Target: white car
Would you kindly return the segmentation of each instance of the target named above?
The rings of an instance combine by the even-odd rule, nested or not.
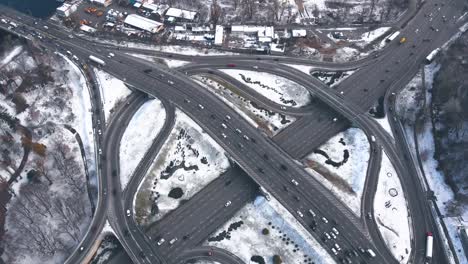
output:
[[[129,217],[131,214],[130,210],[128,208],[126,211],[127,216]]]
[[[223,133],[221,133],[221,136],[224,138],[228,137]]]
[[[334,245],[337,250],[340,251],[341,249],[341,248],[338,244],[334,243],[336,244]]]
[[[336,255],[339,253],[333,248],[331,250],[335,256]]]
[[[99,149],[99,155],[102,155],[102,149]]]
[[[158,246],[162,245],[165,241],[164,237],[163,239],[162,237],[157,243]]]
[[[198,107],[203,110],[204,108],[204,106],[200,104],[198,104]]]
[[[299,211],[297,211],[297,214],[302,218],[303,218],[303,214]]]
[[[326,239],[330,240],[331,238],[331,236],[327,233],[325,232],[324,234]]]
[[[337,237],[332,231],[330,234],[333,239],[337,239]]]
[[[226,129],[228,127],[223,123],[221,124],[222,128]]]
[[[236,132],[240,134],[243,132],[239,129],[235,129]]]
[[[298,182],[294,179],[291,180],[291,181],[294,185],[298,186]]]
[[[332,230],[337,236],[339,233],[339,231],[334,227],[333,226]]]
[[[328,222],[327,218],[323,217],[322,218],[322,219],[324,223],[328,223]]]
[[[231,120],[231,117],[228,115],[226,115],[226,119],[229,120]]]
[[[171,244],[171,245],[175,243],[178,239],[176,237],[172,239],[168,242]]]
[[[249,137],[245,135],[243,135],[243,137],[245,140],[249,140]]]
[[[225,207],[227,207],[231,205],[231,201],[227,201],[225,205]]]
[[[316,216],[315,212],[311,209],[310,208],[308,212],[313,216],[311,217],[314,217]]]

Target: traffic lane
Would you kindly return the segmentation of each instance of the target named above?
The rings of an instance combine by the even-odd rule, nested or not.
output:
[[[216,200],[208,201],[211,203],[201,207],[201,209],[196,212],[192,218],[187,217],[182,219],[182,223],[178,224],[178,227],[183,227],[180,229],[175,228],[172,232],[168,232],[172,237],[176,237],[180,240],[171,245],[168,243],[161,246],[161,251],[171,257],[180,252],[180,247],[182,247],[186,244],[191,247],[203,242],[207,238],[234,215],[239,210],[248,202],[252,201],[255,196],[256,188],[246,186],[240,190],[227,191],[232,205],[225,207],[226,200],[224,197],[223,193],[218,193]],[[182,238],[188,234],[191,238],[185,240]]]
[[[127,100],[128,103],[117,112],[115,117],[110,120],[106,135],[104,142],[105,154],[108,161],[103,168],[103,177],[109,179],[107,180],[108,198],[108,205],[107,210],[109,222],[119,238],[124,237],[122,229],[123,225],[119,225],[119,215],[118,211],[120,196],[120,191],[119,184],[120,178],[118,177],[119,173],[118,146],[125,129],[136,111],[148,100],[145,95],[138,93]],[[140,254],[142,251],[142,247],[135,243],[130,242],[126,239],[122,239],[121,243],[135,263],[150,263],[145,259],[141,259]],[[117,179],[113,179],[112,173],[115,169],[117,173],[113,175],[117,175]],[[115,148],[117,145],[117,151]]]

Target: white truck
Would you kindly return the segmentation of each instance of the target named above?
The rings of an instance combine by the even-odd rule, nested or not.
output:
[[[89,60],[90,60],[102,66],[104,66],[107,64],[104,61],[92,55],[89,56]]]
[[[426,247],[426,259],[429,260],[432,258],[433,254],[433,236],[431,232],[427,232]]]
[[[369,256],[373,258],[377,256],[376,255],[375,252],[371,249],[367,249],[367,254],[368,252]]]
[[[440,52],[440,48],[438,48],[434,50],[426,57],[426,63],[428,64],[432,62],[436,55]]]
[[[395,31],[397,32],[392,33],[390,36],[385,39],[386,42],[390,42],[394,40],[400,33],[400,31]]]

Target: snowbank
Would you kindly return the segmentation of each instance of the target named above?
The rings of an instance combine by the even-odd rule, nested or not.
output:
[[[408,214],[408,209],[406,205],[405,195],[402,189],[401,183],[394,168],[385,152],[382,154],[382,160],[374,202],[374,216],[381,234],[387,246],[390,250],[395,258],[401,263],[407,263],[411,252],[410,218]]]
[[[128,55],[129,55],[146,60],[152,62],[156,62],[163,63],[169,67],[170,68],[175,68],[183,66],[189,64],[190,62],[179,60],[171,59],[167,59],[149,55],[142,54],[128,53]]]
[[[305,162],[308,167],[306,170],[314,177],[325,185],[329,189],[346,205],[357,215],[360,216],[361,199],[367,172],[367,168],[370,155],[370,145],[364,132],[357,128],[352,128],[340,133],[333,137],[323,145],[318,150],[306,157]]]
[[[291,81],[285,78],[264,72],[229,69],[223,69],[222,71],[240,81],[245,83],[257,92],[276,103],[287,106],[296,107],[301,107],[306,105],[311,101],[311,96],[306,88]]]
[[[103,71],[96,68],[93,68],[99,83],[99,87],[103,105],[106,122],[109,120],[110,114],[113,108],[121,101],[128,96],[131,92],[122,81]]]
[[[124,133],[120,143],[119,155],[120,163],[120,176],[122,188],[123,190],[129,181],[135,169],[151,145],[153,141],[157,136],[164,124],[166,116],[163,105],[160,100],[154,99],[143,104],[130,121]]]

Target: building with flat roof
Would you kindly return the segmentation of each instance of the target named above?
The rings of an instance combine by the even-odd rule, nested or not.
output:
[[[130,14],[125,18],[124,23],[126,25],[146,31],[152,33],[157,33],[161,31],[164,27],[162,23],[153,20],[134,14]]]
[[[168,8],[165,14],[166,17],[171,18],[171,17],[177,19],[175,20],[184,21],[191,21],[189,22],[195,21],[198,19],[198,15],[197,12],[186,10],[175,8]]]
[[[215,37],[214,44],[217,45],[222,45],[224,41],[224,27],[220,25],[216,25],[215,32]]]
[[[64,4],[58,7],[57,6],[56,12],[59,17],[67,17],[71,14],[77,10],[77,5],[75,4],[64,3]]]
[[[110,5],[112,2],[112,0],[90,0],[90,2],[97,4],[102,5],[106,7]]]

